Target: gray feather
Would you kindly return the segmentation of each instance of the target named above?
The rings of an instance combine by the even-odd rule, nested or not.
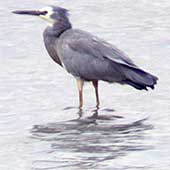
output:
[[[57,53],[56,46],[56,44],[58,40],[55,36],[53,36],[54,34],[51,29],[50,27],[47,27],[44,32],[43,34],[44,42],[46,48],[49,54],[53,60],[61,66],[62,66],[62,64],[59,57]]]
[[[103,40],[100,39],[94,36],[87,32],[79,30],[73,30],[74,33],[73,33],[71,41],[70,41],[69,45],[72,49],[76,51],[84,54],[84,53],[92,55],[96,57],[100,57],[102,59],[105,57],[117,63],[134,66],[135,67],[137,67],[130,58],[121,51],[119,49]]]
[[[101,80],[111,82],[116,82],[122,84],[128,84],[138,89],[146,89],[147,86],[152,88],[156,82],[157,78],[139,68],[133,63],[131,59],[126,56],[123,52],[119,50],[114,46],[104,41],[99,39],[84,31],[71,29],[67,31],[62,34],[57,45],[57,50],[59,54],[61,60],[68,72],[75,76],[85,80]]]

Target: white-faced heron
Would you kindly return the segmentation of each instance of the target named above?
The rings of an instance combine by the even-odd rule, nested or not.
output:
[[[50,6],[39,10],[22,10],[12,12],[18,14],[22,14],[38,16],[43,19],[49,22],[51,24],[45,30],[43,35],[44,39],[45,46],[48,52],[52,59],[62,67],[66,69],[68,73],[72,74],[76,78],[79,92],[79,103],[80,109],[83,105],[83,87],[84,81],[91,81],[95,89],[97,107],[99,107],[98,82],[100,80],[112,83],[126,84],[131,86],[139,90],[147,90],[147,87],[154,89],[154,86],[157,82],[158,78],[155,76],[144,71],[134,64],[132,60],[129,58],[121,51],[114,46],[94,36],[87,32],[77,29],[73,29],[68,17],[68,11],[63,8],[54,6]]]

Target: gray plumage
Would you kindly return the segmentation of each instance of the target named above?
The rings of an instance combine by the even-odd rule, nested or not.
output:
[[[148,73],[136,66],[130,58],[121,51],[114,46],[94,36],[87,32],[77,29],[73,29],[68,17],[68,12],[65,8],[51,6],[51,10],[30,11],[15,11],[13,12],[19,14],[38,15],[44,19],[48,20],[53,25],[46,28],[43,35],[44,39],[45,46],[49,54],[53,60],[61,66],[65,68],[68,72],[77,78],[83,81],[92,81],[94,86],[96,90],[96,96],[98,105],[99,103],[97,84],[99,80],[106,81],[110,83],[114,83],[115,82],[121,84],[126,84],[140,90],[144,89],[147,90],[147,87],[154,88],[154,86],[157,82],[158,78],[152,74]],[[80,96],[80,104],[82,107],[82,89],[83,85],[82,83],[78,85],[80,87],[79,92]]]
[[[59,56],[67,71],[73,75],[80,78],[88,81],[95,80],[101,80],[111,82],[116,82],[122,84],[128,84],[138,89],[146,89],[147,86],[153,88],[156,82],[157,78],[154,76],[140,69],[122,52],[115,47],[97,38],[86,32],[80,30],[70,29],[63,33],[58,40],[54,46],[55,46]]]
[[[71,25],[66,15],[64,15],[60,21],[61,23],[58,22],[51,27],[47,28],[44,33],[44,40],[47,50],[49,54],[53,59],[55,61],[59,64],[64,66],[69,73],[78,78],[88,81],[97,80],[101,80],[109,82],[116,82],[122,84],[127,84],[141,90],[144,89],[146,90],[148,86],[149,87],[153,88],[158,78],[142,70],[135,65],[132,60],[128,57],[121,51],[114,46],[94,36],[87,32],[80,30],[72,29]],[[63,25],[63,20],[65,21]]]

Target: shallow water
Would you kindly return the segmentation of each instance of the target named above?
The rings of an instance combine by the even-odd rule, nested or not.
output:
[[[0,117],[0,169],[3,170],[32,170],[51,170],[58,169],[79,170],[77,169],[116,170],[169,170],[170,166],[170,127],[169,123],[170,115],[170,80],[169,76],[170,68],[170,30],[170,2],[167,0],[158,1],[144,0],[139,1],[135,0],[68,0],[70,1],[62,0],[58,1],[50,0],[43,2],[40,0],[34,1],[25,1],[13,0],[1,1],[0,30]],[[71,16],[70,17],[74,27],[86,30],[114,44],[119,48],[126,52],[139,66],[159,77],[159,82],[154,91],[138,91],[127,86],[111,85],[101,82],[100,87],[101,109],[95,110],[95,101],[94,90],[90,84],[85,85],[84,96],[85,104],[83,110],[79,110],[76,108],[78,104],[77,91],[75,80],[62,69],[57,66],[49,57],[43,45],[42,36],[43,29],[46,27],[46,23],[35,17],[25,16],[18,16],[11,14],[11,10],[40,8],[48,4],[54,4],[65,7],[70,9]]]

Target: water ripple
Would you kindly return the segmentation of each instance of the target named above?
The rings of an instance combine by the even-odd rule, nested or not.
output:
[[[116,159],[117,157],[121,157],[125,156],[130,153],[135,151],[139,151],[148,150],[154,147],[145,143],[145,132],[149,130],[153,129],[153,126],[146,123],[147,118],[139,120],[129,123],[119,123],[119,119],[125,119],[118,116],[111,115],[109,119],[104,117],[94,116],[89,117],[81,118],[63,122],[51,123],[40,125],[36,125],[32,128],[31,133],[32,134],[31,138],[40,142],[47,142],[45,143],[51,147],[47,152],[52,156],[52,160],[34,160],[34,165],[37,165],[32,169],[40,170],[39,166],[43,165],[43,169],[67,168],[90,169],[96,168],[100,164]],[[55,167],[48,167],[52,164]]]

